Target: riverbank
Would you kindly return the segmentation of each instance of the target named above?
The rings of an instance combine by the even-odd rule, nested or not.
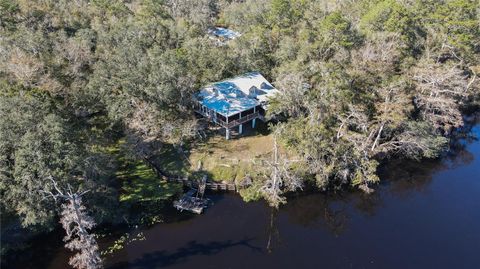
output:
[[[438,160],[414,161],[394,161],[383,167],[380,172],[381,181],[375,193],[366,195],[358,191],[337,193],[305,193],[292,196],[287,204],[274,211],[263,202],[244,203],[238,195],[224,194],[208,194],[216,204],[200,216],[172,211],[163,223],[129,230],[134,235],[142,232],[145,239],[132,242],[123,249],[105,257],[106,269],[136,268],[189,268],[206,265],[212,268],[233,268],[262,267],[289,268],[293,267],[310,268],[326,267],[331,268],[475,268],[480,261],[475,253],[480,246],[479,228],[480,224],[480,180],[480,141],[466,137],[457,143],[450,153]],[[65,269],[69,253],[60,244],[57,248],[45,250],[43,263],[35,263],[47,269]],[[100,239],[102,249],[118,237]],[[50,242],[61,242],[61,234],[50,235]],[[39,247],[28,250],[38,252],[44,244],[44,240],[33,244]],[[29,268],[18,263],[9,264],[8,268]],[[480,126],[476,125],[470,133],[480,136]]]
[[[376,188],[376,192],[369,195],[363,194],[358,191],[345,190],[339,194],[311,192],[293,193],[288,195],[289,202],[281,210],[288,208],[293,204],[302,208],[298,214],[307,219],[314,216],[325,218],[325,225],[336,234],[344,229],[344,223],[349,218],[336,210],[325,209],[321,210],[316,206],[323,203],[335,204],[337,200],[351,199],[356,200],[355,207],[367,214],[375,214],[376,208],[382,205],[382,197],[386,190],[400,196],[408,196],[414,193],[427,191],[437,173],[445,173],[452,169],[456,169],[479,159],[478,142],[473,135],[480,135],[478,122],[479,117],[468,117],[466,126],[455,133],[456,139],[451,143],[449,151],[437,160],[408,161],[398,159],[389,161],[380,167],[379,174],[382,180]],[[159,196],[156,191],[140,190],[142,186],[151,186],[156,189],[160,183],[175,186],[159,180],[149,167],[145,166],[142,162],[133,163],[118,154],[118,159],[123,166],[122,173],[117,175],[119,182],[124,182],[119,186],[123,186],[120,195],[124,207],[139,213],[129,218],[129,225],[103,227],[98,239],[106,256],[107,260],[122,253],[124,248],[128,249],[130,244],[136,241],[148,240],[149,237],[144,235],[144,231],[163,223],[170,225],[177,223],[188,223],[196,218],[188,214],[178,212],[172,208],[170,204],[176,193],[180,193],[179,184],[169,191],[163,192]],[[38,263],[45,264],[49,262],[53,250],[63,253],[59,259],[64,262],[70,254],[62,249],[62,231],[55,231],[47,234],[40,234],[29,239],[16,250],[10,250]],[[215,216],[216,208],[227,200],[227,204],[232,199],[238,202],[239,197],[235,195],[207,193],[214,201],[215,205],[205,213],[209,218]],[[49,250],[50,256],[39,255],[35,246],[44,244],[45,238],[57,238]],[[240,207],[251,207],[252,203],[241,203],[234,208],[232,213],[245,210]],[[456,184],[460,184],[464,180],[473,180],[468,178],[450,182],[452,188],[457,188]],[[253,202],[254,207],[265,207],[264,202]],[[248,198],[251,193],[243,193],[243,199]],[[323,197],[321,202],[315,198],[305,198],[303,197]],[[8,258],[9,263],[13,262],[11,258],[18,254],[14,254]],[[298,202],[304,199],[311,202]],[[475,179],[475,174],[469,176]],[[229,227],[235,224],[225,224]],[[473,148],[473,153],[468,150]]]

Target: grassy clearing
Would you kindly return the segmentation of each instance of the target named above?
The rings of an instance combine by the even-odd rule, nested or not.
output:
[[[120,186],[120,201],[134,203],[138,202],[157,201],[167,200],[176,195],[182,191],[182,186],[178,184],[168,183],[157,176],[151,168],[141,161],[128,159],[122,152],[121,147],[123,142],[121,141],[114,147],[110,148],[109,152],[115,155],[119,165],[119,168],[116,176]]]
[[[191,168],[188,159],[184,157],[182,157],[172,145],[166,145],[163,149],[162,153],[158,156],[157,161],[159,165],[163,170],[169,174],[174,175],[179,175],[181,176],[190,175]]]
[[[248,136],[227,140],[223,137],[218,135],[210,137],[209,139],[191,150],[189,158],[192,164],[197,164],[201,162],[203,170],[207,171],[210,173],[213,180],[222,181],[233,181],[243,179],[246,174],[254,175],[258,169],[258,164],[261,158],[268,156],[271,152],[273,144],[273,139],[271,135],[265,135],[257,134],[252,136]]]
[[[173,175],[190,176],[195,172],[200,164],[203,171],[207,173],[210,179],[217,181],[233,182],[243,179],[247,174],[253,176],[258,174],[260,160],[269,156],[273,147],[273,136],[267,131],[265,126],[261,126],[257,129],[246,128],[244,135],[228,140],[223,136],[217,132],[212,132],[207,139],[190,144],[185,147],[187,150],[185,154],[180,154],[172,147],[166,147],[163,152],[159,157],[159,161],[163,169],[168,173]]]
[[[194,177],[200,163],[203,171],[207,173],[209,178],[216,181],[234,182],[241,180],[247,175],[254,177],[258,175],[261,165],[261,160],[270,156],[273,146],[273,136],[266,131],[264,127],[256,130],[247,129],[244,135],[227,140],[220,134],[214,132],[205,139],[185,146],[185,153],[180,153],[172,146],[165,146],[162,153],[157,158],[157,163],[167,174]],[[120,140],[116,145],[107,150],[116,157],[119,166],[116,176],[119,183],[120,201],[130,203],[164,201],[182,192],[182,186],[161,180],[143,161],[132,160],[125,155],[122,147],[124,142]]]

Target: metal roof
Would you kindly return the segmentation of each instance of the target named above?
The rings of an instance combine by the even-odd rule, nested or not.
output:
[[[261,105],[265,106],[268,99],[269,98],[278,92],[259,72],[252,72],[234,78],[214,83],[200,90],[200,91],[196,96],[198,101],[203,105],[227,117],[252,108]]]

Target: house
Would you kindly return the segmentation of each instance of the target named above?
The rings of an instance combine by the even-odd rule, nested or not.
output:
[[[196,112],[205,117],[210,121],[226,129],[226,139],[230,139],[231,129],[237,127],[240,134],[242,133],[244,124],[251,123],[254,129],[257,120],[265,121],[265,112],[268,106],[268,99],[277,94],[278,90],[271,84],[258,72],[252,72],[234,78],[214,83],[203,88],[196,94],[194,99],[195,103],[194,107]]]
[[[215,41],[217,45],[222,46],[222,45],[226,45],[227,42],[241,36],[241,34],[235,31],[226,28],[218,27],[213,27],[209,29],[208,28],[208,33],[211,39]]]

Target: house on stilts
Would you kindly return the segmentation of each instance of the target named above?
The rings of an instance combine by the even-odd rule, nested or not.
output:
[[[258,72],[252,72],[234,78],[214,83],[203,88],[194,96],[194,105],[195,111],[212,122],[224,128],[226,132],[226,139],[230,139],[232,129],[238,127],[238,133],[241,134],[245,124],[251,124],[254,129],[257,120],[265,121],[265,114],[268,104],[269,99],[278,93],[278,90],[270,83]]]

